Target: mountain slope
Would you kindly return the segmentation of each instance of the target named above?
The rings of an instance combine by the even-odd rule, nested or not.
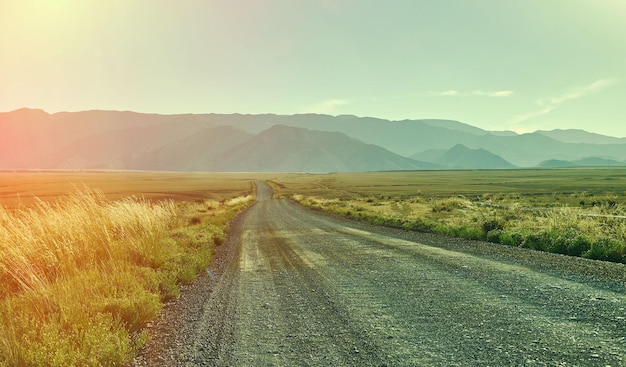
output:
[[[129,163],[129,158],[140,156],[148,152],[159,148],[170,143],[174,140],[183,138],[194,132],[196,129],[188,129],[183,123],[166,123],[147,127],[134,127],[97,133],[80,139],[66,146],[53,156],[49,166],[56,168],[96,168],[125,169],[132,168]]]
[[[21,109],[12,112],[4,113],[0,113],[0,168],[31,168],[39,165],[42,160],[48,157],[53,148],[49,143],[51,139],[63,139],[63,134],[45,127],[50,118],[49,114],[41,110],[25,109]]]
[[[449,150],[436,161],[443,166],[456,169],[509,169],[516,167],[501,157],[483,149],[471,149],[464,146],[465,145],[458,144]]]
[[[448,149],[457,144],[473,141],[482,130],[457,122],[445,120],[413,120],[393,121],[371,118],[361,118],[343,119],[339,122],[336,118],[328,116],[314,116],[308,117],[309,123],[298,126],[302,127],[325,131],[337,131],[370,144],[374,144],[400,155],[409,156],[415,152],[417,145],[421,150],[432,149]],[[288,126],[297,126],[289,122]]]
[[[397,154],[408,156],[415,153],[416,143],[422,150],[431,149],[448,149],[456,144],[471,141],[477,137],[489,133],[481,129],[455,121],[443,120],[411,120],[395,121],[366,117],[358,117],[349,115],[333,116],[316,114],[278,115],[267,114],[265,115],[223,115],[229,117],[229,121],[225,124],[235,126],[251,133],[256,134],[275,125],[281,125],[311,129],[320,131],[339,132],[367,143],[377,145]]]
[[[568,143],[603,144],[626,144],[626,138],[618,138],[592,133],[578,129],[570,129],[566,130],[556,129],[557,130],[545,131],[539,130],[538,133],[562,142]]]
[[[168,128],[162,128],[164,140],[177,138],[216,124],[215,115],[169,115],[145,114],[127,111],[103,111],[63,112],[52,114],[39,110],[27,108],[0,114],[0,168],[49,168],[55,165],[63,165],[64,161],[88,165],[93,164],[94,157],[83,157],[91,144],[95,144],[94,150],[105,150],[112,149],[131,150],[135,145],[134,139],[124,139],[123,132],[126,129],[131,136],[155,135],[149,131],[157,126],[170,124]],[[77,149],[76,153],[71,151]]]
[[[411,155],[409,158],[421,161],[430,162],[436,162],[449,150],[441,149],[430,149]]]
[[[137,169],[184,171],[211,171],[223,158],[225,152],[244,143],[255,136],[233,126],[219,126],[202,130],[182,139],[177,140],[157,149],[142,155],[132,160],[131,167]]]
[[[410,170],[435,167],[435,165],[416,161],[390,152],[380,147],[364,143],[358,140],[336,132],[324,132],[278,125],[267,130],[224,154],[221,161],[215,163],[214,170],[248,171],[315,172],[350,171]]]
[[[607,167],[626,166],[626,162],[622,162],[614,160],[597,157],[588,157],[583,159],[574,161],[554,160],[547,160],[541,163],[537,166],[541,167],[550,168],[581,167]]]

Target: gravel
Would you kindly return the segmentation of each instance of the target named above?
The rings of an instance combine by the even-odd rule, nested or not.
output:
[[[191,285],[183,287],[180,298],[166,306],[162,316],[148,328],[151,339],[131,365],[136,366],[439,366],[622,366],[626,364],[626,269],[623,264],[607,263],[485,243],[372,226],[304,208],[285,200],[270,200],[271,194],[267,186],[257,182],[259,202],[238,216],[230,226],[231,231],[225,244],[219,247],[209,267],[216,279],[204,275]]]

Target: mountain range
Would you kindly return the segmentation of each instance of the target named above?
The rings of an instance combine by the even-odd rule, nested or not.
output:
[[[233,171],[320,172],[442,169],[502,169],[536,167],[609,166],[626,165],[626,139],[606,136],[579,130],[557,130],[520,134],[508,131],[488,131],[456,121],[431,119],[394,121],[348,115],[335,116],[312,114],[291,115],[193,114],[166,115],[137,113],[128,111],[96,111],[49,113],[34,109],[22,109],[0,114],[0,169],[124,169],[190,171]]]

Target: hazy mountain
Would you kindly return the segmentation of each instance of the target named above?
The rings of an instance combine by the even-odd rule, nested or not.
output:
[[[296,115],[296,121],[292,121],[282,124],[290,126],[295,126],[325,131],[338,131],[370,144],[375,144],[395,153],[408,157],[416,152],[416,147],[419,147],[421,151],[429,149],[448,149],[459,143],[463,144],[472,141],[482,134],[487,134],[486,131],[457,122],[446,120],[413,120],[393,121],[371,118],[346,118],[338,119],[331,116],[317,115]]]
[[[410,158],[421,161],[430,162],[436,162],[449,150],[443,149],[430,149],[411,155]]]
[[[455,121],[445,120],[414,120],[392,121],[370,118],[362,118],[346,115],[336,117],[324,115],[305,115],[283,116],[263,115],[264,125],[270,125],[275,120],[284,125],[311,128],[316,130],[341,132],[370,144],[375,144],[395,153],[412,158],[415,153],[430,150],[447,150],[458,144],[474,149],[484,149],[503,158],[517,167],[532,167],[547,159],[577,160],[594,155],[606,156],[619,161],[626,159],[626,143],[608,144],[600,144],[592,142],[576,143],[564,142],[537,132],[528,134],[516,134],[512,132],[490,132]]]
[[[255,136],[240,129],[229,126],[220,126],[214,128],[210,128],[199,131],[188,137],[171,142],[157,149],[136,157],[131,160],[130,166],[135,169],[165,170],[176,171],[212,171],[224,158],[224,153],[243,144]]]
[[[620,161],[626,159],[626,144],[604,144],[564,143],[536,132],[535,133],[523,134],[515,136],[497,136],[489,134],[480,137],[464,145],[474,149],[482,148],[500,156],[518,167],[530,167],[535,166],[541,162],[549,159],[570,160],[579,160],[586,157],[599,155]]]
[[[617,138],[588,132],[583,130],[575,129],[562,130],[556,129],[557,130],[545,131],[537,131],[541,134],[562,142],[569,143],[605,144],[626,144],[626,138]]]
[[[154,134],[147,129],[162,124],[172,123],[166,136],[176,138],[215,124],[209,115],[170,115],[144,114],[132,112],[106,111],[65,112],[50,114],[40,110],[24,109],[0,114],[0,168],[48,168],[54,160],[83,161],[88,165],[92,157],[83,157],[80,151],[82,144],[86,149],[91,144],[104,145],[93,149],[105,149],[107,142],[99,142],[100,137],[115,145],[114,131],[128,130],[134,128],[142,131],[138,136],[145,134]],[[126,145],[121,141],[117,148],[124,149]],[[73,154],[71,144],[80,152]]]
[[[420,162],[395,154],[375,145],[367,144],[341,133],[316,131],[280,125],[276,125],[238,146],[228,151],[222,156],[222,160],[214,166],[214,170],[249,171],[283,171],[306,172],[359,171],[400,170],[409,170],[429,168],[435,168],[433,164]]]
[[[50,141],[55,141],[64,137],[61,131],[56,132],[45,127],[50,115],[41,110],[21,109],[8,113],[0,113],[0,168],[28,168],[39,165],[43,159],[48,157],[52,148]]]
[[[167,145],[174,139],[181,139],[192,133],[195,129],[185,129],[185,124],[175,123],[168,123],[146,127],[135,127],[103,132],[85,137],[71,143],[57,153],[49,165],[54,167],[67,168],[94,168],[125,169],[132,168],[129,164],[129,160]]]
[[[416,144],[420,144],[422,150],[443,148],[448,149],[460,142],[470,141],[481,135],[487,134],[487,131],[460,122],[445,120],[414,120],[392,121],[374,118],[346,115],[334,116],[315,114],[278,115],[269,114],[259,115],[235,115],[219,115],[224,118],[221,124],[234,126],[254,134],[261,132],[275,125],[280,125],[312,129],[320,131],[340,132],[370,144],[378,145],[397,154],[408,156],[415,153]]]
[[[482,135],[487,134],[487,131],[473,126],[456,121],[452,120],[441,120],[432,119],[428,120],[418,120],[426,125],[438,128],[444,128],[449,130],[462,132],[469,133],[475,135]],[[411,121],[410,119],[405,121]]]
[[[549,160],[575,162],[592,156],[619,162],[626,160],[626,143],[624,139],[612,138],[577,130],[559,130],[518,135],[511,132],[489,132],[457,121],[443,120],[414,120],[392,121],[347,115],[335,116],[313,114],[293,115],[191,114],[165,115],[112,111],[92,111],[49,114],[41,110],[22,109],[0,115],[0,169],[33,168],[122,168],[184,170],[305,170],[324,171],[391,169],[431,169],[439,166],[422,162],[436,162],[448,153],[448,164],[461,167],[488,168],[505,163],[496,161],[495,155],[517,167],[532,167]],[[470,150],[456,157],[450,150],[460,144]],[[263,146],[261,136],[271,142],[272,146]],[[225,149],[232,150],[233,157],[227,156]],[[461,162],[462,158],[472,158],[472,162]],[[254,148],[256,155],[244,153]],[[287,126],[306,130],[288,130]],[[241,160],[250,156],[250,164]],[[319,138],[322,131],[329,134]],[[280,124],[278,131],[271,128]],[[262,163],[273,162],[274,166]]]
[[[573,163],[578,166],[595,166],[599,167],[616,166],[622,166],[626,164],[623,160],[622,162],[610,159],[603,158],[599,157],[588,157],[581,160],[575,161]]]
[[[437,163],[443,166],[455,169],[506,169],[515,168],[515,166],[501,157],[483,149],[471,149],[463,145],[459,144],[449,150],[437,160]]]
[[[574,161],[554,160],[547,160],[541,163],[537,166],[548,168],[554,168],[561,167],[559,168],[572,167],[605,167],[626,166],[626,162],[622,162],[610,159],[603,158],[599,157],[588,157],[583,159]]]
[[[575,166],[572,162],[568,161],[552,159],[541,162],[538,166],[538,167],[547,168],[562,168],[573,167]]]
[[[540,162],[551,158],[560,157],[563,153],[562,143],[542,135],[536,134],[527,134],[506,136],[502,136],[490,134],[486,134],[481,136],[477,136],[464,142],[460,142],[452,145],[452,147],[461,144],[468,148],[476,150],[483,149],[501,157],[505,160],[516,166],[524,167],[533,166]],[[447,148],[432,149],[411,155],[412,158],[436,162],[451,148]]]

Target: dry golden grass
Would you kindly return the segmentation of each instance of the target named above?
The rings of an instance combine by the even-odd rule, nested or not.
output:
[[[251,188],[249,174],[241,173],[208,173],[104,171],[37,171],[9,172],[0,172],[0,204],[7,208],[16,208],[20,206],[29,206],[35,204],[37,200],[46,201],[55,201],[60,198],[65,197],[79,187],[84,185],[102,192],[108,200],[117,200],[132,196],[138,196],[151,201],[170,199],[177,201],[212,200],[225,200],[235,197],[249,195]]]
[[[163,301],[177,296],[179,284],[191,282],[207,265],[214,247],[224,241],[227,221],[252,200],[249,182],[232,180],[211,193],[211,182],[204,182],[205,200],[196,190],[184,191],[199,185],[194,178],[178,187],[168,185],[176,176],[129,176],[133,190],[149,186],[183,201],[146,199],[134,197],[111,201],[104,192],[83,187],[68,194],[59,190],[65,184],[54,181],[47,189],[42,179],[57,177],[46,174],[31,175],[29,190],[55,194],[46,201],[30,198],[28,203],[8,208],[0,207],[0,351],[0,366],[110,366],[121,365],[128,361],[145,340],[142,328],[159,314]],[[121,184],[107,184],[105,177],[124,179],[124,174],[93,174],[109,191],[109,196],[119,195]],[[81,181],[94,182],[81,175]],[[159,182],[148,182],[148,177]],[[76,184],[68,180],[69,187]],[[24,180],[24,176],[12,179]]]

